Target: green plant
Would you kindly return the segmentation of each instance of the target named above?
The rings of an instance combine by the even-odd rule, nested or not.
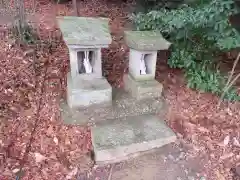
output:
[[[26,24],[25,27],[20,29],[18,25],[14,25],[12,29],[11,30],[11,34],[15,40],[16,39],[19,40],[20,43],[28,45],[33,44],[39,39],[38,35],[34,32],[33,28],[30,24]]]
[[[177,8],[180,4],[184,2],[184,0],[136,0],[137,6],[137,11],[142,12],[148,12],[152,10],[157,10],[161,8],[165,8],[172,9]]]
[[[229,17],[239,12],[238,8],[235,4],[233,0],[197,0],[190,5],[183,4],[180,8],[171,10],[163,9],[159,11],[152,11],[148,13],[139,13],[133,18],[138,30],[159,30],[173,45],[171,51],[171,55],[168,61],[169,65],[174,68],[183,68],[185,71],[185,76],[187,80],[187,85],[192,88],[207,92],[211,92],[220,95],[226,82],[226,78],[220,72],[217,67],[217,56],[220,51],[228,51],[235,48],[240,47],[240,36],[236,29],[233,29],[229,21]],[[225,95],[224,97],[231,100],[239,98],[232,87]]]

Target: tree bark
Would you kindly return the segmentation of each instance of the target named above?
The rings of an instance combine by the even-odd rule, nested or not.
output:
[[[26,12],[24,2],[23,0],[16,0],[14,1],[15,3],[15,7],[16,11],[15,22],[16,23],[15,26],[17,26],[18,33],[20,40],[21,43],[25,42],[24,41],[24,32],[27,27],[26,16]]]
[[[77,0],[72,0],[72,4],[74,11],[74,15],[77,16],[78,16],[78,11],[77,4]]]

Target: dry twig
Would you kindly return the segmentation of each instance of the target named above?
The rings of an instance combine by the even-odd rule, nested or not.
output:
[[[238,62],[240,58],[240,53],[238,53],[238,55],[234,62],[234,64],[232,68],[231,73],[225,86],[222,94],[218,103],[218,107],[220,106],[224,97],[226,93],[232,86],[240,76],[240,74],[237,75],[233,80],[232,79],[232,77],[234,73],[234,71]],[[232,82],[231,83],[231,79],[232,81]]]
[[[114,165],[111,165],[110,172],[109,173],[108,180],[111,180],[112,178],[112,174]]]

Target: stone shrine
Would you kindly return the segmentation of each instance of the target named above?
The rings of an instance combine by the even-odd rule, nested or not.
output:
[[[74,17],[58,17],[59,25],[63,35],[63,38],[69,49],[70,63],[71,73],[68,74],[67,81],[67,103],[63,100],[60,105],[61,109],[61,116],[65,124],[73,124],[82,125],[91,124],[92,142],[95,155],[95,163],[100,164],[113,163],[137,156],[143,152],[156,148],[175,141],[176,137],[172,131],[165,123],[163,119],[163,114],[166,110],[164,101],[162,97],[162,85],[155,80],[156,63],[158,50],[168,49],[170,45],[158,32],[125,31],[125,40],[130,49],[129,58],[129,73],[124,75],[124,89],[118,89],[112,88],[108,82],[102,75],[102,65],[101,48],[107,48],[111,41],[111,37],[108,28],[108,20],[104,18]]]
[[[102,69],[101,48],[106,48],[111,42],[111,37],[109,33],[108,26],[108,20],[104,18],[97,18],[71,17],[66,16],[62,17],[58,17],[57,19],[61,30],[63,35],[63,38],[67,45],[69,50],[70,60],[70,68],[71,70],[67,77],[67,100],[69,107],[74,108],[72,107],[87,106],[93,104],[106,103],[111,102],[112,98],[112,89],[110,85],[107,81],[102,75]]]
[[[125,31],[125,36],[124,36],[126,44],[130,47],[129,56],[129,74],[124,76],[124,82],[125,90],[131,93],[132,96],[138,99],[145,98],[150,96],[157,97],[161,96],[162,90],[162,85],[155,80],[157,53],[158,50],[164,50],[168,49],[171,44],[163,38],[159,32],[147,31]],[[142,75],[142,68],[144,69],[144,73]]]

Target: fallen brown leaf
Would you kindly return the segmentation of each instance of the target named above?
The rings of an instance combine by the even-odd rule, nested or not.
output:
[[[39,163],[47,159],[47,157],[46,157],[41,154],[37,152],[35,152],[34,155],[36,163]]]

